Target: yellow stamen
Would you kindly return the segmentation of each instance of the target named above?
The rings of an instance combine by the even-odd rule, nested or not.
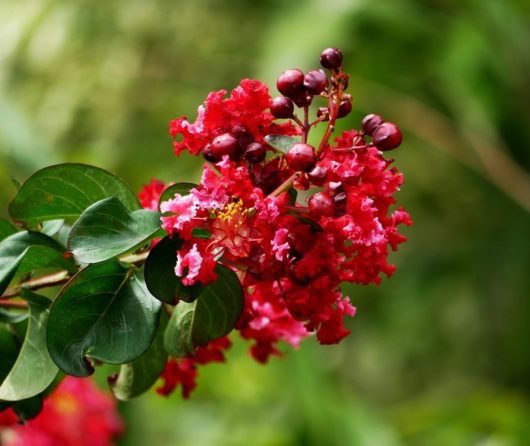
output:
[[[238,200],[239,201],[229,203],[220,210],[216,211],[216,216],[220,221],[225,222],[233,222],[236,228],[241,226],[248,213],[248,209],[244,207],[242,201]]]

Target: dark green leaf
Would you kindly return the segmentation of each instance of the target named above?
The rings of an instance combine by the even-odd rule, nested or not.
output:
[[[198,298],[193,303],[179,302],[174,311],[167,327],[164,340],[166,349],[170,355],[178,357],[193,356],[197,347],[205,345],[210,341],[226,335],[233,329],[240,316],[243,306],[243,294],[240,282],[236,274],[226,267],[218,265],[216,271],[219,277],[217,281],[206,286]]]
[[[192,236],[198,238],[203,238],[207,239],[211,238],[212,234],[211,232],[205,229],[201,228],[193,228],[192,231]]]
[[[8,236],[17,232],[17,229],[10,223],[6,220],[4,219],[0,219],[0,241],[7,237]]]
[[[90,205],[100,200],[113,196],[118,198],[131,211],[141,208],[134,192],[118,177],[102,169],[92,166],[80,164],[61,164],[40,169],[26,181],[15,198],[11,203],[9,209],[10,214],[14,220],[29,223],[38,223],[49,220],[62,219],[75,219]]]
[[[81,271],[63,288],[53,304],[48,322],[48,349],[53,360],[65,373],[76,376],[88,376],[94,371],[86,359],[87,356],[110,364],[124,364],[137,358],[149,348],[156,332],[161,304],[149,294],[141,278],[122,266],[116,261],[112,260],[103,263],[93,264]]]
[[[12,408],[19,418],[21,422],[25,422],[34,418],[39,415],[43,408],[43,401],[41,396],[37,395],[28,399],[17,401],[11,404],[11,408]]]
[[[147,287],[153,296],[162,301],[170,304],[175,305],[178,300],[193,301],[200,294],[202,287],[198,284],[188,287],[183,285],[181,280],[175,273],[175,268],[177,261],[177,251],[182,245],[182,240],[175,235],[172,238],[168,236],[158,242],[151,251],[146,261],[144,273]]]
[[[293,206],[296,204],[297,196],[298,194],[296,189],[292,188],[287,191],[289,198],[289,203],[292,207]]]
[[[3,293],[17,272],[20,275],[39,269],[47,268],[58,269],[66,269],[70,271],[75,271],[75,264],[72,259],[65,259],[64,254],[65,250],[58,242],[44,234],[36,232],[21,231],[9,236],[0,243],[0,294]]]
[[[20,345],[14,333],[9,329],[7,325],[0,323],[0,344],[1,348],[0,361],[0,382],[6,378],[16,361],[20,347]]]
[[[115,396],[120,400],[128,400],[137,397],[149,389],[157,381],[165,366],[168,355],[164,348],[164,334],[168,320],[168,315],[162,310],[160,322],[155,339],[150,348],[142,355],[130,363],[122,365],[116,379],[111,381],[110,387]]]
[[[22,289],[22,297],[29,302],[30,314],[30,319],[25,339],[17,359],[10,372],[0,386],[0,400],[17,401],[33,397],[46,389],[56,376],[58,369],[49,356],[46,344],[46,323],[49,313],[51,301],[28,290]]]
[[[160,197],[158,206],[160,210],[160,204],[163,202],[173,198],[176,193],[182,195],[188,195],[191,189],[196,188],[197,184],[186,182],[176,183],[171,185],[163,191]]]
[[[157,232],[161,231],[160,214],[149,210],[138,210],[131,212],[116,198],[110,197],[97,202],[86,209],[75,223],[70,232],[68,242],[69,249],[80,263],[95,263],[107,260],[121,254],[125,253],[145,244],[156,236]]]
[[[264,141],[272,147],[285,154],[287,153],[292,146],[296,143],[300,142],[299,140],[290,136],[282,135],[276,135],[272,134],[274,135],[269,135],[265,136]]]

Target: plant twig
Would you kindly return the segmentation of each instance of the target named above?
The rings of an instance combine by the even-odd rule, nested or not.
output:
[[[69,280],[70,276],[69,272],[65,270],[53,274],[47,275],[26,281],[20,284],[14,286],[7,289],[1,297],[5,299],[14,297],[19,295],[22,289],[29,289],[33,290],[48,287],[56,286],[61,285],[65,283]]]

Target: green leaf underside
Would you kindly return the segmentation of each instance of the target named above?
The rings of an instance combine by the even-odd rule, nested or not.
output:
[[[64,219],[59,219],[55,220],[51,220],[43,222],[42,227],[42,232],[47,235],[52,236],[56,235],[61,229],[63,227],[64,223]]]
[[[144,270],[146,285],[152,295],[162,301],[170,304],[175,305],[178,300],[189,301],[193,301],[201,293],[202,286],[198,284],[188,287],[183,285],[180,277],[176,276],[175,272],[175,268],[177,261],[177,251],[182,245],[182,240],[176,235],[171,238],[168,236],[158,242],[151,251],[146,261]]]
[[[136,397],[150,389],[157,380],[164,369],[168,356],[164,346],[164,333],[167,325],[168,319],[166,312],[162,311],[160,317],[160,322],[155,339],[149,349],[143,355],[131,362],[121,365],[117,380],[110,385],[111,390],[117,399],[125,401]]]
[[[15,324],[25,320],[29,317],[29,313],[23,309],[22,311],[17,309],[7,310],[0,308],[0,323],[6,323]]]
[[[204,287],[199,297],[193,303],[180,302],[176,307],[172,315],[165,333],[164,343],[166,349],[170,355],[177,357],[193,356],[197,347],[205,345],[210,341],[226,335],[233,329],[243,309],[243,294],[240,282],[236,274],[226,267],[218,265],[216,269],[218,280]]]
[[[0,294],[3,293],[9,284],[16,275],[22,275],[40,269],[66,269],[72,272],[75,271],[75,265],[72,259],[64,259],[64,249],[58,242],[44,234],[36,232],[21,231],[9,236],[0,243]]]
[[[47,167],[40,170],[27,179],[14,199],[9,206],[9,213],[14,220],[29,223],[38,223],[49,220],[64,219],[75,219],[90,205],[109,196],[115,196],[131,211],[139,209],[140,205],[135,193],[119,178],[113,174],[97,167],[81,164],[72,164],[68,163]]]
[[[111,364],[123,364],[131,361],[143,354],[149,347],[156,332],[161,304],[149,294],[142,279],[112,259],[111,261],[90,265],[73,277],[67,285],[63,288],[52,306],[48,322],[47,342],[50,355],[59,368],[68,374],[76,376],[89,376],[93,371],[92,367],[87,363],[86,356]]]
[[[159,199],[158,207],[160,210],[160,204],[163,202],[173,198],[176,193],[180,194],[181,196],[188,195],[191,189],[196,188],[197,184],[186,182],[180,182],[171,185],[164,190],[161,195]]]
[[[4,219],[0,219],[0,241],[4,239],[8,236],[18,231],[17,230],[11,223]]]
[[[293,137],[284,135],[276,135],[272,134],[271,135],[267,135],[264,139],[267,144],[281,152],[286,154],[292,146],[296,143],[300,142],[299,140]]]
[[[97,202],[86,209],[72,227],[68,241],[68,247],[80,263],[95,263],[107,260],[121,254],[125,253],[145,244],[154,237],[160,230],[160,214],[149,210],[138,210],[131,212],[115,197],[110,197]]]
[[[50,357],[46,345],[46,322],[48,317],[51,301],[39,295],[23,289],[21,296],[29,302],[30,318],[26,336],[17,359],[10,372],[0,386],[0,400],[15,401],[26,399],[37,395],[43,391],[51,384],[59,370]]]

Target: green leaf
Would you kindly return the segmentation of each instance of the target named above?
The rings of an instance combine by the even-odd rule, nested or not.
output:
[[[51,220],[43,222],[42,227],[42,232],[50,237],[55,235],[60,231],[64,224],[64,219],[59,219],[55,220]]]
[[[80,263],[95,263],[107,260],[121,254],[125,253],[145,244],[157,235],[161,229],[160,214],[149,210],[138,210],[131,212],[116,198],[110,197],[97,202],[86,209],[75,223],[70,232],[68,242],[69,249]]]
[[[188,302],[195,300],[203,289],[199,283],[189,287],[183,285],[181,280],[175,273],[175,268],[177,261],[177,251],[182,245],[182,240],[176,235],[172,237],[168,236],[158,242],[151,251],[146,261],[144,271],[145,279],[147,287],[152,295],[162,301],[174,305],[180,300]]]
[[[197,347],[205,345],[210,341],[226,335],[233,329],[241,314],[243,307],[243,293],[240,282],[236,274],[226,267],[218,265],[216,271],[219,277],[217,281],[204,287],[203,291],[193,303],[180,302],[176,307],[172,315],[165,333],[165,347],[170,355],[180,357],[193,356]]]
[[[211,238],[212,234],[211,232],[205,229],[201,228],[193,228],[192,231],[192,236],[196,238],[203,238],[207,239]]]
[[[0,323],[0,344],[1,348],[0,361],[0,382],[6,378],[16,361],[20,347],[18,340],[14,333],[9,329],[7,325]]]
[[[80,164],[60,164],[41,169],[28,178],[10,205],[9,210],[11,216],[14,220],[29,223],[38,223],[49,220],[62,219],[75,219],[89,206],[98,201],[111,196],[117,197],[131,211],[139,209],[140,205],[134,192],[118,177],[102,169],[92,166]]]
[[[300,142],[299,140],[290,136],[282,135],[278,135],[272,134],[271,135],[267,135],[264,139],[267,144],[281,152],[286,154],[292,146],[296,143]]]
[[[51,359],[46,346],[46,323],[49,313],[51,301],[28,290],[23,289],[21,294],[23,298],[29,302],[30,314],[30,319],[25,339],[17,359],[10,372],[0,386],[0,400],[17,401],[33,397],[46,389],[56,376],[58,369]]]
[[[61,291],[52,306],[48,322],[48,349],[53,360],[65,373],[76,376],[87,376],[94,372],[86,357],[113,364],[124,364],[137,358],[149,348],[156,332],[161,304],[149,294],[142,279],[116,261],[112,260],[107,262],[90,265],[73,277]]]
[[[161,195],[159,199],[158,207],[160,210],[160,204],[163,202],[173,198],[176,193],[182,195],[188,195],[191,189],[196,188],[197,184],[186,182],[180,182],[171,185],[164,190]]]
[[[10,223],[6,220],[4,219],[0,219],[0,241],[4,239],[8,236],[17,232],[17,229]]]
[[[36,232],[21,231],[9,236],[0,243],[0,294],[2,294],[16,274],[22,275],[35,270],[44,268],[59,269],[66,269],[72,272],[76,269],[75,264],[72,259],[65,259],[64,254],[65,250],[58,242],[44,234]]]
[[[19,418],[21,422],[25,422],[34,418],[39,415],[43,408],[43,401],[42,396],[38,395],[28,399],[17,401],[11,404],[12,408]]]
[[[15,324],[25,320],[29,317],[29,313],[25,310],[11,309],[13,310],[7,310],[0,308],[0,323],[4,323]]]
[[[160,322],[154,342],[148,350],[138,358],[131,362],[121,366],[119,373],[115,379],[110,380],[110,388],[117,399],[125,401],[136,397],[150,389],[160,376],[165,366],[168,355],[164,348],[164,334],[168,320],[168,315],[162,310]]]

